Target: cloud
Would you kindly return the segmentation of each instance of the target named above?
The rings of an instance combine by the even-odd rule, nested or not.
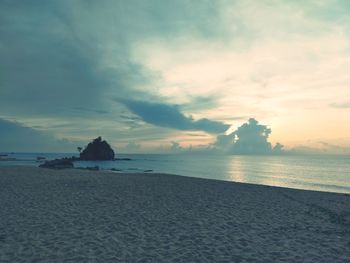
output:
[[[268,142],[268,138],[271,133],[271,129],[264,125],[259,124],[258,121],[253,118],[250,118],[247,123],[245,123],[239,127],[233,132],[227,135],[219,135],[214,145],[220,149],[224,150],[231,154],[274,154],[281,153],[283,150],[283,144],[277,143],[273,148],[270,142]]]
[[[298,155],[310,155],[308,154],[317,155],[321,154],[332,155],[350,155],[350,150],[349,137],[340,138],[333,140],[330,138],[324,137],[326,138],[311,139],[301,142],[297,145],[291,147],[285,151],[287,154]]]
[[[279,133],[287,137],[312,136],[313,131],[306,135],[303,125],[312,121],[311,126],[328,127],[333,122],[333,136],[347,137],[350,126],[345,122],[347,111],[343,110],[334,115],[329,107],[325,108],[330,102],[340,102],[348,96],[349,75],[346,69],[350,66],[349,53],[348,6],[330,1],[320,4],[291,1],[254,1],[192,1],[184,0],[170,1],[155,0],[105,1],[61,0],[36,3],[29,1],[0,1],[0,113],[6,119],[15,119],[31,127],[40,126],[62,137],[83,139],[103,135],[123,142],[147,140],[157,144],[159,140],[174,140],[172,130],[158,128],[165,127],[181,130],[202,130],[215,134],[220,133],[224,124],[233,121],[232,113],[266,119],[275,115],[270,124],[275,125],[285,122]],[[123,118],[121,114],[124,107],[110,99],[117,96],[126,100],[138,98],[144,101],[177,104],[182,105],[170,117],[180,119],[178,126],[170,120],[157,121],[148,116],[142,117],[143,121]],[[200,114],[208,119],[195,120],[183,113]],[[349,103],[334,103],[331,107],[342,109],[349,108]],[[290,133],[290,124],[304,131],[300,133]],[[146,118],[155,126],[144,125]],[[318,98],[312,104],[309,98]],[[320,118],[321,110],[326,112]],[[311,106],[316,110],[305,109]],[[210,120],[222,120],[216,123]]]
[[[221,133],[226,131],[229,127],[229,125],[219,121],[214,121],[204,118],[195,121],[192,117],[188,117],[183,114],[180,110],[178,106],[174,105],[170,105],[163,103],[156,103],[144,101],[129,100],[121,99],[122,100],[117,100],[127,107],[130,111],[140,117],[145,122],[156,126],[170,128],[179,130],[183,130],[204,131],[210,133]]]
[[[79,111],[83,111],[94,114],[108,114],[109,112],[105,110],[99,109],[92,109],[80,107],[73,107],[73,110]]]
[[[90,1],[70,1],[63,0],[58,2],[45,2],[37,4],[24,2],[0,1],[0,110],[5,119],[14,118],[31,127],[39,123],[44,123],[47,129],[59,122],[71,123],[63,129],[56,129],[55,132],[68,138],[78,137],[76,132],[78,128],[85,137],[97,136],[93,123],[98,122],[104,125],[103,131],[120,138],[118,132],[127,126],[131,128],[128,135],[142,137],[142,129],[147,130],[147,127],[141,127],[138,120],[130,120],[120,117],[122,109],[120,105],[116,105],[110,98],[117,96],[127,99],[137,96],[147,100],[158,96],[158,86],[154,84],[163,77],[156,71],[150,70],[141,57],[133,56],[138,43],[146,39],[180,37],[184,35],[195,35],[201,38],[210,35],[216,35],[219,16],[208,19],[213,14],[217,14],[218,6],[210,1],[201,3],[180,0],[170,4],[160,0],[115,2],[111,1],[96,2]],[[164,138],[163,131],[153,129],[153,138]],[[200,129],[210,124],[204,120],[198,123]]]
[[[38,4],[31,4],[24,1],[18,2],[1,1],[0,6],[1,25],[0,30],[0,109],[3,114],[14,116],[44,116],[69,118],[78,116],[90,116],[93,109],[103,105],[104,109],[97,109],[96,113],[105,114],[113,103],[109,98],[111,93],[116,93],[127,98],[132,93],[144,94],[148,93],[137,89],[140,84],[145,85],[157,78],[150,71],[130,57],[129,50],[134,39],[129,30],[120,26],[116,28],[113,23],[108,23],[112,17],[116,17],[120,20],[126,19],[127,15],[123,13],[120,4],[96,5],[91,2],[78,1],[72,2],[63,0],[55,3],[49,2]],[[118,15],[110,13],[105,10],[114,10]]]
[[[290,154],[334,154],[338,155],[340,154],[349,155],[350,153],[350,149],[349,145],[338,145],[323,141],[310,141],[312,140],[308,141],[308,145],[298,145],[292,148],[287,152]]]
[[[135,153],[140,151],[141,149],[141,144],[139,144],[135,142],[130,142],[126,144],[122,150],[128,153]]]
[[[316,148],[304,145],[299,145],[294,147],[288,151],[288,154],[295,155],[302,155],[317,154],[321,154],[325,152],[323,151],[318,148]]]
[[[173,141],[172,140],[170,150],[174,152],[178,152],[183,150],[182,145],[181,147],[180,143]]]
[[[7,152],[13,151],[24,152],[45,152],[49,151],[64,152],[70,151],[71,152],[75,152],[77,146],[83,143],[80,141],[70,141],[63,139],[59,139],[48,133],[43,132],[23,125],[17,122],[0,119],[0,128],[1,132],[0,141],[0,151]]]
[[[87,53],[85,47],[80,46],[75,34],[67,26],[55,12],[56,6],[48,3],[32,6],[23,3],[9,3],[2,6],[2,25],[0,29],[1,41],[0,55],[1,65],[1,74],[0,107],[2,111],[9,111],[13,113],[50,115],[63,113],[67,107],[83,104],[87,105],[99,99],[97,87],[105,85],[105,81],[99,74],[96,67],[96,51]],[[84,93],[84,101],[80,98]],[[16,11],[16,16],[11,15]]]
[[[350,100],[349,102],[339,103],[331,103],[330,106],[334,108],[345,109],[350,108]]]
[[[319,144],[325,147],[326,151],[329,150],[327,151],[345,152],[343,153],[348,152],[350,151],[349,147],[346,147],[337,145],[322,141],[319,141]]]
[[[214,109],[212,108],[218,107],[219,103],[219,95],[217,94],[210,94],[210,96],[190,96],[190,98],[189,102],[182,104],[181,105],[182,108],[192,112],[197,111],[201,111],[209,109]]]
[[[283,148],[285,147],[280,143],[276,143],[276,144],[272,149],[274,153],[281,153],[285,150]]]

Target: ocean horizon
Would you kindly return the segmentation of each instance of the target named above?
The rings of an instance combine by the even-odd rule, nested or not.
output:
[[[117,173],[163,173],[202,178],[245,183],[300,189],[330,192],[345,193],[350,193],[350,156],[344,155],[230,155],[196,154],[118,154],[116,161],[74,161],[74,168],[85,168],[98,166],[100,170],[112,170]],[[38,161],[36,157],[43,157],[47,160],[66,157],[78,156],[78,153],[2,153],[7,155],[8,160],[4,160],[0,161],[0,166],[12,166],[17,165],[24,166],[38,166],[43,160]]]

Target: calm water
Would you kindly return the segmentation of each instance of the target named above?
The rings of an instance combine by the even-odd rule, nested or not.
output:
[[[106,161],[86,162],[80,161],[75,163],[75,167],[87,167],[98,166],[102,169],[109,169],[114,168],[122,172],[143,172],[146,170],[151,170],[158,173],[169,173],[195,177],[224,180],[294,188],[346,193],[350,193],[350,156],[244,156],[202,155],[187,155],[185,154],[179,155],[134,154],[130,155],[118,155],[118,158],[131,158],[131,161]],[[66,156],[72,156],[72,154],[22,153],[14,153],[7,156],[17,159],[14,161],[0,161],[0,165],[23,165],[38,166],[39,164],[36,160],[36,156],[43,156],[49,159],[60,158]]]

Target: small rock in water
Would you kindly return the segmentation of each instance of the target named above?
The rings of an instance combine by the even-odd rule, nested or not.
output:
[[[153,170],[144,170],[144,172],[153,172]]]
[[[65,158],[61,159],[57,159],[49,161],[48,161],[38,166],[42,168],[57,169],[61,169],[74,168],[73,161],[71,158]]]

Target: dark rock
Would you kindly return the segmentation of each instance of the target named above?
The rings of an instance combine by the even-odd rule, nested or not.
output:
[[[153,170],[144,170],[145,174],[147,172],[153,172]]]
[[[39,167],[44,168],[55,169],[59,169],[74,168],[73,163],[73,162],[72,158],[63,158],[61,159],[57,159],[49,161],[47,161],[39,166]]]
[[[105,141],[104,140],[102,141],[101,137],[99,137],[95,139],[85,147],[85,148],[80,154],[80,160],[114,160],[115,154],[113,150],[109,144]]]
[[[47,159],[45,158],[47,157],[37,156],[36,160],[38,161],[43,160]]]
[[[124,161],[130,161],[133,159],[129,158],[116,158],[113,160]]]
[[[78,161],[81,159],[78,157],[73,156],[68,159],[71,159],[73,161]]]

